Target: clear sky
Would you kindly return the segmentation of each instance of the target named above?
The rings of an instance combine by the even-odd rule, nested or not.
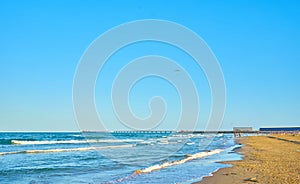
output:
[[[300,1],[269,1],[237,0],[215,1],[211,0],[203,1],[140,1],[57,1],[26,1],[0,0],[0,131],[77,131],[78,129],[73,112],[72,99],[72,89],[73,79],[80,57],[92,41],[109,29],[125,22],[143,19],[161,19],[176,22],[189,28],[202,37],[213,51],[221,65],[226,83],[227,93],[226,109],[222,129],[230,129],[234,126],[252,126],[256,128],[263,126],[300,126]],[[139,116],[147,116],[147,107],[144,100],[158,93],[167,94],[166,101],[171,103],[170,107],[178,105],[175,99],[176,92],[162,81],[154,79],[150,82],[145,79],[144,83],[137,84],[133,89],[137,95],[130,97],[133,109]],[[120,58],[131,59],[144,54],[154,53],[168,56],[172,58],[189,59],[178,51],[163,45],[149,43],[141,46],[132,45],[131,51],[125,52],[127,48],[119,52],[106,66],[107,70],[102,74],[108,78],[99,78],[97,83],[109,84],[117,70],[111,70],[112,66],[122,67],[113,63]],[[109,92],[96,88],[96,101],[99,113],[107,110]],[[199,91],[204,122],[210,107],[209,103],[210,99],[206,87]],[[199,89],[208,84],[201,70],[197,73],[192,65],[184,64],[192,76],[200,74],[196,83]],[[170,121],[178,115],[178,109],[170,108],[171,113],[165,121]],[[110,112],[105,113],[104,120],[114,122]],[[151,91],[146,84],[152,84],[156,81],[157,87]],[[135,105],[138,101],[134,97],[141,98],[143,103]],[[173,127],[167,123],[162,128],[168,128]]]

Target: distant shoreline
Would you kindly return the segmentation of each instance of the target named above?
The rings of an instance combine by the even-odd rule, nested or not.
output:
[[[247,131],[237,131],[229,130],[209,131],[203,131],[197,130],[193,131],[185,130],[178,131],[170,130],[140,130],[132,131],[128,130],[108,131],[87,130],[82,130],[84,131],[0,131],[0,133],[191,133],[198,134],[196,133],[205,134],[218,134],[216,133],[231,134],[239,133],[242,134],[258,134],[256,135],[263,134],[296,134],[300,132],[298,131],[261,131],[257,130]]]

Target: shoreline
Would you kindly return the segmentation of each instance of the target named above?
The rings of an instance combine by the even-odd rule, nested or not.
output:
[[[253,136],[238,138],[237,142],[244,145],[242,147],[235,150],[234,151],[242,155],[244,159],[237,161],[232,161],[220,162],[226,164],[231,164],[231,167],[221,168],[207,176],[203,177],[201,181],[193,183],[196,184],[229,184],[252,183],[272,183],[277,184],[286,183],[293,184],[300,183],[300,168],[299,164],[300,158],[300,134],[283,135],[275,134],[276,135],[258,136]]]

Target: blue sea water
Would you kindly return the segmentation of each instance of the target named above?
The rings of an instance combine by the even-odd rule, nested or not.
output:
[[[216,170],[223,167],[227,167],[228,165],[217,163],[218,161],[235,160],[241,159],[241,156],[231,151],[238,146],[235,142],[232,134],[218,134],[214,136],[209,134],[167,133],[70,133],[21,133],[0,133],[0,183],[114,183],[190,183],[201,180],[203,176],[209,175]]]

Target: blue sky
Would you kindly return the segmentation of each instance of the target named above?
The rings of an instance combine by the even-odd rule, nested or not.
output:
[[[77,65],[81,56],[92,41],[109,29],[125,22],[143,19],[161,19],[176,22],[189,28],[202,37],[213,51],[221,65],[226,83],[227,93],[227,104],[222,129],[230,129],[234,126],[252,126],[256,128],[263,126],[300,126],[300,52],[300,13],[298,1],[235,1],[126,1],[70,1],[11,1],[1,0],[0,5],[0,103],[0,130],[11,131],[74,131],[78,130],[72,107],[72,84]],[[142,116],[146,116],[148,112],[144,102],[153,94],[167,95],[166,99],[170,104],[171,113],[165,121],[173,121],[172,118],[176,118],[176,93],[172,87],[164,89],[165,83],[156,79],[136,85],[134,89],[137,97],[142,98],[141,103],[132,99],[132,106],[136,113]],[[155,53],[168,56],[175,59],[179,57],[189,59],[178,51],[165,46],[149,44],[142,45],[144,49],[137,49],[126,52],[119,52],[120,58],[125,56],[128,60],[144,54]],[[198,73],[192,65],[184,64],[192,76],[196,75],[200,76],[195,83],[199,84],[201,104],[204,122],[210,107],[209,103],[210,99],[205,78],[200,69]],[[105,112],[109,91],[103,91],[96,85],[96,101],[99,113],[104,110],[105,120],[114,123],[109,114]],[[115,72],[109,68],[113,66],[121,67],[121,64],[116,64],[117,56],[107,63],[107,71],[103,71],[104,78],[99,76],[97,84],[105,83],[109,85]],[[150,84],[156,83],[157,87],[148,94],[143,96],[144,89]],[[172,123],[167,123],[163,128],[171,127]]]

